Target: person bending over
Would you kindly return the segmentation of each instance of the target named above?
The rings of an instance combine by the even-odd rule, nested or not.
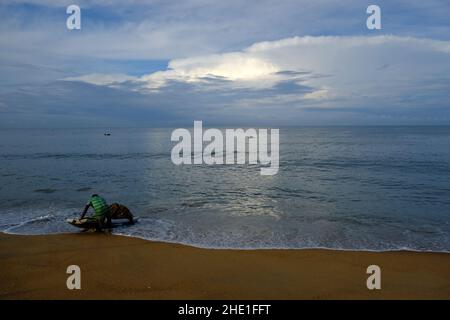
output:
[[[88,218],[96,220],[98,227],[97,229],[101,230],[105,225],[105,219],[108,227],[111,227],[111,219],[128,219],[130,223],[134,223],[134,219],[132,214],[130,210],[125,206],[117,203],[113,203],[112,205],[108,206],[107,202],[103,198],[96,194],[93,194],[88,202],[85,207],[80,219],[84,218],[89,208],[89,207],[93,207],[95,212],[93,216]]]
[[[109,212],[109,207],[107,203],[103,198],[96,194],[93,194],[86,205],[84,209],[80,219],[84,218],[90,207],[94,208],[94,215],[87,219],[95,219],[97,223],[97,229],[100,230],[105,226],[105,220],[108,226],[111,226],[111,216]]]

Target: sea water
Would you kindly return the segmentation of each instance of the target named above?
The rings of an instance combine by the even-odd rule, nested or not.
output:
[[[174,165],[171,161],[171,129],[139,128],[108,129],[112,136],[104,136],[105,129],[0,129],[0,231],[19,234],[40,234],[80,232],[65,222],[66,218],[78,216],[92,193],[98,193],[109,202],[120,202],[141,218],[137,224],[115,229],[114,233],[154,240],[189,244],[201,247],[222,248],[331,248],[336,249],[450,251],[450,127],[375,127],[318,127],[280,128],[280,169],[275,176],[261,176],[258,165]]]

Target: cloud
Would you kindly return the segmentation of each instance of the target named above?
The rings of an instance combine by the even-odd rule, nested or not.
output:
[[[20,0],[0,3],[0,124],[10,121],[21,123],[23,117],[49,119],[63,118],[70,123],[72,118],[93,120],[98,114],[99,121],[136,123],[158,119],[166,123],[173,121],[190,121],[195,118],[217,123],[318,124],[327,123],[383,123],[398,120],[404,123],[415,123],[423,120],[449,123],[450,79],[450,22],[447,16],[449,5],[440,0],[420,1],[379,1],[382,10],[383,31],[368,31],[365,25],[367,1],[351,0],[344,7],[332,0],[305,1],[301,0],[244,2],[235,0],[220,2],[202,0],[172,1],[145,1],[81,0],[77,3],[82,7],[82,30],[72,32],[65,29],[65,6],[71,1]],[[100,110],[111,116],[102,117]]]
[[[83,82],[95,85],[114,86],[115,84],[119,84],[130,81],[135,81],[138,79],[137,77],[124,74],[104,74],[94,73],[92,74],[88,74],[79,76],[62,78],[62,80],[69,81],[78,81]]]
[[[169,82],[174,81],[192,83],[204,83],[222,79],[228,81],[226,84],[243,87],[255,87],[257,88],[266,87],[272,83],[275,77],[282,78],[276,74],[279,70],[277,66],[265,59],[245,54],[245,53],[236,52],[220,55],[214,55],[184,59],[179,59],[171,61],[168,66],[169,70],[156,72],[142,77],[141,80],[146,82],[149,89],[157,89],[164,86]]]
[[[330,99],[331,98],[330,93],[328,89],[319,89],[305,94],[304,94],[303,98],[305,99],[318,100]]]
[[[139,110],[165,110],[168,118],[189,120],[200,119],[214,123],[229,122],[294,124],[303,123],[341,123],[347,120],[353,123],[399,121],[406,123],[421,121],[448,121],[450,112],[450,52],[446,41],[393,36],[357,37],[294,37],[275,41],[256,43],[240,51],[170,60],[167,70],[150,73],[139,77],[122,74],[88,74],[64,79],[69,83],[82,83],[116,90],[115,96],[125,96],[127,108],[134,109],[137,104]],[[103,93],[92,97],[92,101],[103,101]]]
[[[362,104],[364,99],[401,98],[426,87],[423,81],[432,79],[439,75],[442,79],[442,88],[446,89],[445,83],[450,77],[450,59],[449,42],[435,40],[393,36],[357,37],[322,37],[296,37],[267,42],[256,43],[241,51],[181,59],[175,59],[169,62],[168,70],[155,72],[138,78],[124,75],[88,75],[70,79],[91,83],[108,85],[119,82],[136,81],[145,89],[156,90],[178,83],[192,84],[198,90],[211,90],[230,91],[244,88],[253,90],[278,89],[275,93],[282,94],[288,85],[292,85],[295,92],[296,86],[309,87],[310,91],[299,90],[299,99],[330,101],[348,99],[345,106]],[[286,94],[292,95],[292,90]]]
[[[348,0],[345,7],[333,0],[288,0],[280,2],[265,0],[256,2],[236,0],[222,1],[191,0],[181,1],[146,1],[82,0],[76,1],[82,9],[82,29],[78,32],[70,32],[65,29],[66,6],[74,1],[24,0],[0,3],[0,46],[18,52],[33,50],[34,55],[46,54],[55,55],[77,55],[79,59],[83,57],[106,59],[171,59],[237,50],[257,42],[287,38],[297,35],[369,35],[370,31],[365,27],[366,9],[370,1]],[[390,1],[380,0],[378,4],[382,7],[383,23],[387,32],[403,36],[417,36],[450,40],[450,23],[447,14],[450,4],[440,0],[418,1]]]

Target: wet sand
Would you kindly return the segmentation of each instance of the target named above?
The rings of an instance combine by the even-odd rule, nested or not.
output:
[[[0,299],[450,299],[450,253],[389,252],[364,252],[325,250],[226,250],[202,249],[181,245],[153,242],[133,238],[93,233],[77,233],[73,234],[36,236],[21,236],[0,234]],[[381,267],[381,290],[368,290],[366,286],[366,267],[374,264]],[[68,290],[66,286],[66,267],[74,264],[81,268],[81,290]]]

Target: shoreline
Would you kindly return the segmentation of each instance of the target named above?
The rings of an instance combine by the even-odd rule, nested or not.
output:
[[[427,253],[446,254],[450,254],[450,250],[448,251],[442,250],[444,251],[422,250],[409,248],[387,249],[351,249],[343,248],[321,247],[225,247],[203,246],[190,243],[179,242],[146,238],[134,235],[114,234],[116,233],[110,235],[112,236],[135,239],[146,241],[152,243],[157,243],[173,245],[178,245],[197,249],[212,250],[225,250],[248,251],[271,250],[315,250],[351,252],[383,253],[407,252],[416,253]],[[7,231],[0,231],[0,235],[5,235],[29,237],[42,237],[49,236],[72,235],[77,234],[77,232],[66,232],[43,234],[29,234],[11,233]]]
[[[17,235],[0,233],[0,299],[450,299],[450,253],[413,251],[361,251],[330,249],[207,249],[188,245],[151,241],[135,237],[90,233],[80,233],[48,235]],[[68,290],[66,286],[66,267],[73,264],[80,265],[82,290]],[[373,263],[381,268],[381,290],[368,290],[366,286],[367,277],[366,268]]]

